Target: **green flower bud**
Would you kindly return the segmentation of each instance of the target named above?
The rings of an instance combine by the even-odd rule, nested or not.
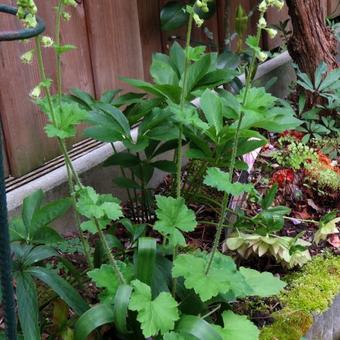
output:
[[[262,51],[258,53],[257,56],[258,60],[261,62],[262,62],[266,61],[268,57],[267,53],[266,53]]]
[[[37,86],[31,91],[30,96],[31,97],[34,99],[36,99],[40,97],[41,93],[41,89],[39,85]]]
[[[22,62],[22,63],[27,64],[31,64],[33,60],[34,54],[34,49],[32,49],[28,51],[23,54],[20,58]]]
[[[262,15],[261,18],[260,18],[258,23],[258,27],[262,29],[266,28],[267,24],[267,23],[264,17]]]
[[[266,0],[263,0],[260,4],[258,8],[260,9],[258,10],[262,13],[265,13],[267,11],[268,7]]]
[[[270,38],[273,39],[275,38],[278,32],[278,31],[272,28],[267,28],[266,31],[267,31]]]
[[[198,14],[194,13],[193,16],[193,18],[195,22],[198,27],[201,27],[204,22],[204,20],[199,17]]]
[[[52,47],[54,43],[53,39],[51,37],[47,36],[43,36],[41,39],[41,40],[43,47],[48,48],[48,47]]]
[[[62,15],[62,16],[65,21],[69,21],[71,19],[71,15],[67,12],[63,12]]]

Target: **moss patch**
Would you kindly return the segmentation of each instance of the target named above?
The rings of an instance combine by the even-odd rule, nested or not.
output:
[[[332,303],[335,297],[340,291],[340,257],[328,256],[315,256],[312,261],[305,266],[303,270],[297,273],[290,275],[286,280],[289,284],[287,290],[281,294],[280,300],[285,308],[273,314],[275,322],[271,325],[262,329],[260,337],[261,340],[298,340],[305,335],[313,323],[313,314],[319,314],[325,311]]]

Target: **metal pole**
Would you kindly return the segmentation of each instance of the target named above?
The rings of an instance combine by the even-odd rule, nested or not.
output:
[[[2,144],[2,140],[0,137],[0,271],[2,294],[6,328],[6,337],[10,340],[17,340],[16,331],[16,315],[13,284],[12,278],[11,257],[9,233],[8,227],[7,208],[5,182],[3,161]]]

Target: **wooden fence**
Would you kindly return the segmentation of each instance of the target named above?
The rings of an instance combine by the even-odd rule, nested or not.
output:
[[[119,80],[119,76],[150,79],[148,71],[153,52],[164,51],[169,47],[171,36],[176,36],[180,41],[184,36],[184,30],[179,30],[170,34],[160,32],[159,11],[165,0],[83,0],[79,6],[70,10],[73,20],[62,25],[62,43],[69,43],[77,46],[76,50],[68,53],[62,60],[63,71],[63,86],[65,90],[76,87],[98,96],[105,90],[116,88],[127,89],[126,85]],[[55,142],[46,138],[43,129],[47,119],[30,100],[28,94],[38,82],[38,70],[36,65],[23,65],[20,61],[20,56],[31,47],[31,45],[17,42],[0,43],[0,118],[5,143],[6,165],[6,173],[19,177],[58,155],[58,149]],[[223,43],[224,36],[223,27],[224,0],[217,0],[217,14],[207,22],[207,27],[213,34],[213,40],[209,40],[203,31],[195,29],[192,40],[202,41],[217,46]],[[39,10],[39,15],[45,19],[47,24],[47,35],[53,32],[56,0],[36,0]],[[44,53],[48,77],[55,78],[55,59],[51,50],[45,48]],[[0,30],[18,27],[15,18],[0,13]],[[257,0],[231,1],[232,13],[236,12],[236,7],[240,2],[248,12],[256,6]],[[325,10],[333,11],[338,0],[322,0],[325,4]],[[271,23],[283,18],[272,12],[268,18]],[[3,0],[2,2],[15,5],[15,0]],[[253,28],[257,18],[253,17]]]

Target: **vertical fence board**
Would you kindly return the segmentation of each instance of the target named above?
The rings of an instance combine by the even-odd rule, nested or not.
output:
[[[192,38],[191,40],[193,45],[204,45],[208,46],[208,50],[212,51],[216,51],[218,48],[219,37],[218,30],[218,22],[217,15],[215,15],[205,22],[203,28],[197,28],[194,23],[192,34]],[[166,52],[170,48],[174,40],[175,40],[182,45],[185,45],[186,33],[187,27],[185,26],[176,30],[167,32],[162,32],[163,42],[163,48]],[[169,1],[165,0],[159,0],[160,8],[165,5]],[[207,37],[212,33],[212,39]],[[204,27],[206,27],[207,31],[208,32],[204,32]]]
[[[4,171],[5,177],[8,177],[9,175],[9,168],[7,155],[6,148],[4,141],[4,140],[1,127],[1,121],[0,124],[0,143],[2,151],[3,161]]]
[[[144,78],[150,80],[149,68],[151,64],[152,58],[152,54],[158,52],[162,52],[162,37],[160,28],[159,9],[159,0],[151,0],[147,1],[141,0],[137,0],[138,8],[138,12],[141,44],[143,61]]]
[[[268,25],[279,25],[280,21],[282,22],[286,20],[288,17],[288,8],[286,4],[285,4],[284,8],[280,11],[279,11],[275,8],[270,8],[266,14],[266,19],[268,23]],[[281,36],[281,32],[279,32],[277,36],[273,39],[272,39],[267,35],[269,34],[264,33],[263,43],[265,48],[269,50],[271,50],[279,46],[283,41],[282,37]],[[287,28],[291,31],[292,28],[290,21]]]
[[[129,87],[118,79],[121,76],[137,78],[143,78],[143,67],[139,25],[138,17],[137,0],[103,0],[99,1],[86,1],[85,4],[91,52],[92,62],[97,97],[104,91],[114,88],[120,88],[127,89]]]
[[[332,17],[333,18],[340,16],[340,0],[328,0],[328,15]]]
[[[20,56],[34,46],[32,43],[24,44],[17,42],[2,42],[0,46],[0,111],[2,115],[3,128],[8,152],[10,156],[9,162],[13,175],[19,176],[37,167],[59,154],[55,141],[49,140],[42,129],[46,122],[45,115],[39,111],[31,101],[28,95],[32,88],[39,83],[38,69],[35,62],[31,65],[23,65],[20,61]],[[63,59],[64,79],[65,88],[71,86],[79,86],[85,90],[92,91],[92,76],[90,66],[86,36],[86,27],[83,23],[83,9],[79,7],[72,11],[73,19],[70,23],[63,24],[63,41],[79,46],[77,52],[71,52],[67,58]],[[54,26],[55,8],[56,1],[50,1],[38,0],[37,4],[40,10],[38,14],[45,19],[47,26],[46,34],[51,34]],[[46,64],[47,77],[54,78],[55,62],[52,49],[44,49],[43,53]],[[2,15],[0,22],[2,29],[6,28],[11,29],[20,27],[14,16]],[[8,4],[15,5],[16,0],[7,1]]]
[[[234,32],[235,34],[235,22],[236,12],[239,5],[243,5],[242,6],[247,14],[253,12],[253,15],[251,16],[249,21],[247,34],[256,34],[256,26],[258,17],[256,12],[257,0],[249,0],[229,1],[229,10],[227,14],[226,9],[226,2],[223,0],[217,0],[218,16],[218,24],[220,43],[223,49],[226,37],[226,33],[224,28],[224,24],[227,15],[228,21],[228,26],[227,24],[229,30],[228,34],[235,37]],[[232,49],[236,49],[236,44],[237,38],[233,38],[231,45]]]

